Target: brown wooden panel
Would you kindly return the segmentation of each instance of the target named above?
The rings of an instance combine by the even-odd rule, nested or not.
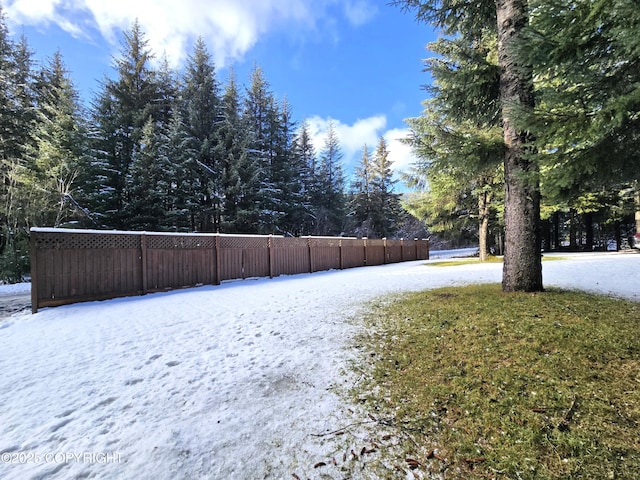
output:
[[[360,267],[365,265],[365,250],[364,245],[359,246],[347,245],[342,245],[342,268],[349,268]]]
[[[367,242],[366,253],[366,265],[369,266],[381,265],[385,263],[385,249],[383,245],[377,245],[375,244],[371,245]]]
[[[269,251],[265,248],[245,248],[243,251],[243,278],[264,277],[268,277],[270,273],[269,268]]]
[[[220,249],[220,281],[226,280],[243,278],[243,265],[242,261],[243,253],[242,249]]]
[[[273,271],[275,276],[282,275],[288,275],[304,273],[309,273],[309,250],[308,246],[304,245],[302,246],[298,246],[275,248],[274,246],[273,257],[274,262]]]
[[[340,268],[340,246],[314,246],[311,250],[313,269],[315,271],[321,271]]]

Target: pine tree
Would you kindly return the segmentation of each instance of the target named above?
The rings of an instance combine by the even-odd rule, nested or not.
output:
[[[166,206],[164,210],[166,225],[169,230],[186,232],[193,231],[194,220],[192,214],[197,208],[197,195],[194,189],[193,172],[198,171],[196,161],[197,153],[193,148],[193,143],[184,120],[181,106],[177,102],[172,109],[172,114],[167,133],[167,163]]]
[[[260,211],[258,222],[254,229],[259,233],[274,233],[285,214],[280,205],[279,198],[282,194],[277,183],[277,171],[279,164],[276,150],[278,135],[280,113],[268,83],[261,68],[256,65],[251,73],[251,86],[247,89],[244,101],[243,119],[249,129],[250,135],[248,150],[249,160],[257,165],[258,185],[257,200]]]
[[[372,200],[373,180],[373,170],[370,150],[366,143],[363,146],[361,159],[354,173],[354,180],[351,187],[348,219],[354,225],[348,230],[352,230],[355,235],[359,237],[363,237],[376,238],[373,226],[373,204]]]
[[[320,159],[317,176],[318,180],[317,187],[312,204],[313,214],[315,218],[314,233],[320,235],[340,235],[343,231],[346,206],[346,201],[344,189],[344,178],[342,166],[342,153],[338,137],[332,120],[328,125],[323,147],[320,153]]]
[[[193,204],[194,209],[190,212],[193,219],[193,228],[198,231],[220,231],[223,200],[220,181],[222,169],[217,131],[223,122],[220,101],[220,90],[212,60],[202,38],[198,38],[193,54],[189,57],[183,81],[184,85],[182,96],[185,107],[185,122],[192,141],[192,148],[197,154],[195,160],[197,169],[192,172],[193,191],[197,194],[197,202]]]
[[[92,210],[102,213],[101,224],[113,228],[128,228],[132,212],[129,206],[131,188],[138,189],[134,183],[138,177],[130,175],[131,164],[142,148],[143,129],[149,120],[158,121],[164,104],[161,90],[156,71],[152,69],[150,63],[153,57],[144,34],[137,20],[130,30],[125,33],[120,57],[115,59],[114,65],[118,73],[118,80],[106,79],[93,107],[93,126],[91,134],[94,141],[94,158],[91,163],[96,183],[91,190]]]
[[[299,196],[300,202],[296,207],[295,215],[299,226],[299,234],[310,234],[313,230],[313,224],[312,203],[314,194],[317,190],[317,171],[318,169],[316,153],[309,130],[309,126],[307,121],[303,121],[298,130],[293,140],[292,146],[293,156],[295,160],[294,174],[294,179],[298,184]]]
[[[86,128],[78,93],[71,80],[59,50],[39,72],[35,85],[37,121],[34,135],[36,140],[35,150],[33,155],[35,163],[29,171],[32,192],[30,196],[34,204],[33,212],[37,212],[33,219],[33,225],[59,226],[65,221],[85,221],[85,212],[80,208],[75,197],[78,176],[87,156]]]
[[[231,71],[223,93],[222,106],[224,121],[218,132],[219,140],[222,150],[222,185],[224,200],[223,215],[221,229],[227,233],[255,233],[260,213],[257,201],[259,188],[258,166],[253,155],[249,155],[248,148],[250,139],[248,127],[246,123],[247,119],[241,112],[241,101],[234,72]]]
[[[274,187],[275,199],[275,205],[281,213],[275,231],[281,234],[292,236],[299,234],[304,216],[303,181],[304,169],[303,160],[299,159],[295,152],[294,140],[296,124],[292,119],[292,109],[285,97],[276,111],[277,117],[273,124],[275,153],[272,161],[271,172],[271,181]]]
[[[372,173],[371,180],[371,202],[372,228],[379,237],[393,237],[395,234],[402,215],[402,208],[400,202],[400,196],[393,191],[395,182],[392,178],[393,173],[391,167],[392,163],[389,158],[389,152],[386,140],[380,135],[377,147],[373,155],[371,166]]]

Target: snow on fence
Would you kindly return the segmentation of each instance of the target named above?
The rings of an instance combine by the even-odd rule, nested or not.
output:
[[[225,280],[296,274],[425,259],[429,258],[429,240],[379,240],[333,237],[304,237],[294,238],[274,236],[109,231],[31,228],[31,278],[32,312],[37,312],[37,308],[135,295],[201,285],[215,285]]]

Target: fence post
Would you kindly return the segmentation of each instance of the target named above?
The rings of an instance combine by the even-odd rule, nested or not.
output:
[[[30,234],[30,254],[31,276],[31,304],[32,314],[37,313],[38,309],[38,284],[37,255],[37,247],[36,236],[37,232],[31,231]]]
[[[418,238],[414,238],[415,252],[415,258],[416,260],[420,260],[419,249],[419,245]]]
[[[362,239],[363,243],[364,253],[364,266],[366,266],[368,265],[367,252],[367,237],[363,237]]]
[[[344,269],[343,247],[342,243],[342,240],[340,237],[339,242],[339,256],[340,268],[341,270]]]
[[[215,236],[214,245],[215,275],[215,285],[219,285],[221,282],[221,256],[220,241],[220,237],[217,233]]]
[[[386,264],[387,262],[387,240],[385,236],[382,240],[383,240],[383,255],[384,253],[383,260],[383,264]]]
[[[404,252],[404,239],[402,238],[400,239],[401,253],[401,257],[400,261],[403,262],[405,257]]]
[[[147,271],[147,247],[146,236],[144,232],[140,234],[141,254],[141,265],[142,287],[142,293],[145,294],[147,293],[148,284]]]
[[[315,267],[313,259],[312,246],[311,236],[307,237],[308,246],[309,258],[309,273],[313,273],[314,271],[314,267]]]
[[[274,277],[274,260],[273,255],[274,257],[273,246],[273,236],[271,233],[268,237],[268,259],[269,273],[269,277],[272,278]]]
[[[429,239],[425,239],[426,247],[426,260],[429,260],[430,258],[430,243]]]

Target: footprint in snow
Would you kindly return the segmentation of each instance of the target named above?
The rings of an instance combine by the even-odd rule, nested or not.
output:
[[[178,365],[181,363],[178,361],[170,361],[166,363],[166,366],[171,367],[173,367]]]
[[[117,397],[110,397],[103,400],[98,403],[93,407],[90,410],[92,411],[97,409],[103,407],[110,405],[112,403],[117,400]]]
[[[124,383],[126,386],[130,386],[135,385],[144,381],[144,379],[138,378],[134,379],[130,379],[124,382],[126,383]]]
[[[68,424],[73,420],[71,419],[67,419],[51,427],[50,431],[53,433],[57,432],[60,429]]]
[[[146,363],[148,365],[162,356],[161,354],[158,354],[151,356]]]

